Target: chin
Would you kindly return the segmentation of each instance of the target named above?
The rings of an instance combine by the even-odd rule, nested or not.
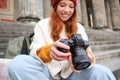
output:
[[[69,20],[70,19],[63,19],[61,20],[65,22]]]

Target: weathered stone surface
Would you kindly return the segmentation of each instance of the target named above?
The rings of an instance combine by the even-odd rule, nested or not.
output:
[[[39,0],[34,0],[36,1],[30,0],[19,0],[19,5],[17,6],[19,6],[18,10],[19,12],[17,17],[17,21],[21,21],[22,22],[29,21],[27,22],[31,21],[35,22],[34,21],[36,22],[40,20],[43,15],[41,14],[40,13],[40,8],[41,10],[40,6],[41,8]],[[42,16],[41,17],[41,15],[42,15]]]
[[[26,24],[20,23],[6,23],[0,22],[0,58],[3,54],[3,52],[4,52],[7,45],[8,40],[11,38],[15,38],[19,36],[25,36],[26,34],[26,36],[32,33],[33,32],[34,24],[30,23],[29,24],[25,23]]]
[[[120,68],[120,62],[119,64],[120,58],[120,32],[113,31],[113,32],[108,31],[104,30],[99,30],[87,29],[86,31],[88,35],[90,43],[90,45],[96,58],[96,63],[98,63],[106,66],[112,70],[115,74],[116,77],[119,78],[117,70],[119,70]],[[8,23],[0,23],[0,50],[1,50],[0,54],[3,55],[5,53],[3,53],[5,49],[5,45],[7,45],[7,40],[10,38],[14,38],[22,35],[26,35],[32,32],[34,27],[32,26],[34,25],[28,25],[17,23],[12,24]],[[4,56],[0,56],[2,57]],[[6,65],[6,62],[5,63]]]
[[[94,28],[103,28],[108,25],[107,24],[107,23],[105,9],[104,0],[92,0],[93,5],[94,19],[94,23],[95,21],[94,26]]]

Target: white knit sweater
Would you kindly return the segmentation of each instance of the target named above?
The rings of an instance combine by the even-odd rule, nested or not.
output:
[[[30,55],[31,55],[38,58],[36,54],[36,50],[37,50],[43,46],[45,46],[45,45],[53,43],[53,41],[51,37],[50,36],[51,28],[50,30],[49,22],[49,18],[45,18],[47,19],[40,20],[36,25],[34,29],[34,32],[35,34],[33,38],[33,41],[30,47],[31,50]],[[47,63],[44,64],[47,65],[50,71],[50,72],[54,79],[59,79],[60,77],[58,76],[64,77],[62,78],[67,78],[72,72],[72,71],[67,61],[59,61],[53,60]],[[84,40],[88,40],[86,33],[83,26],[81,24],[77,23],[78,29],[78,33],[81,34],[81,35]],[[66,38],[65,32],[63,28],[62,34],[61,32],[60,37],[62,38]]]

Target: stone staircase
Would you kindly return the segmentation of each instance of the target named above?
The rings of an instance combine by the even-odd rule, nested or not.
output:
[[[8,23],[0,22],[0,57],[3,57],[5,49],[7,45],[8,40],[11,38],[15,38],[19,36],[22,36],[26,35],[26,36],[33,32],[33,24],[31,23],[27,24],[17,23]]]
[[[112,32],[104,30],[93,30],[90,29],[86,30],[86,31],[88,35],[91,46],[91,48],[96,58],[96,63],[102,64],[102,65],[106,66],[112,70],[117,79],[118,80],[120,80],[120,32],[116,32],[114,31]]]
[[[98,63],[106,66],[110,68],[113,72],[117,79],[118,80],[120,80],[120,61],[119,63],[120,59],[120,32],[116,32],[114,31],[112,32],[104,30],[100,30],[86,29],[86,31],[88,35],[90,43],[91,48],[96,58],[96,63]],[[5,49],[8,41],[10,38],[14,38],[22,35],[28,35],[33,32],[33,26],[36,24],[30,24],[14,23],[0,23],[0,57],[2,58],[4,54]]]

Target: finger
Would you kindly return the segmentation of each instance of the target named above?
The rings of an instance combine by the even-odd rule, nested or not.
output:
[[[71,67],[73,71],[74,72],[79,73],[80,71],[81,70],[76,70],[72,64]]]
[[[69,50],[71,48],[69,46],[59,41],[56,41],[54,44],[55,47],[58,47]]]
[[[73,71],[74,72],[79,73],[80,71],[81,70],[76,70],[74,67],[73,63],[72,62],[72,57],[70,55],[68,59],[69,63],[69,64],[71,68]]]
[[[51,50],[56,56],[61,57],[65,57],[66,58],[70,55],[72,54],[68,53],[65,53],[61,52],[54,47],[52,47]]]
[[[68,59],[66,57],[62,57],[56,56],[54,52],[51,52],[51,57],[54,59],[58,61],[64,60]]]

